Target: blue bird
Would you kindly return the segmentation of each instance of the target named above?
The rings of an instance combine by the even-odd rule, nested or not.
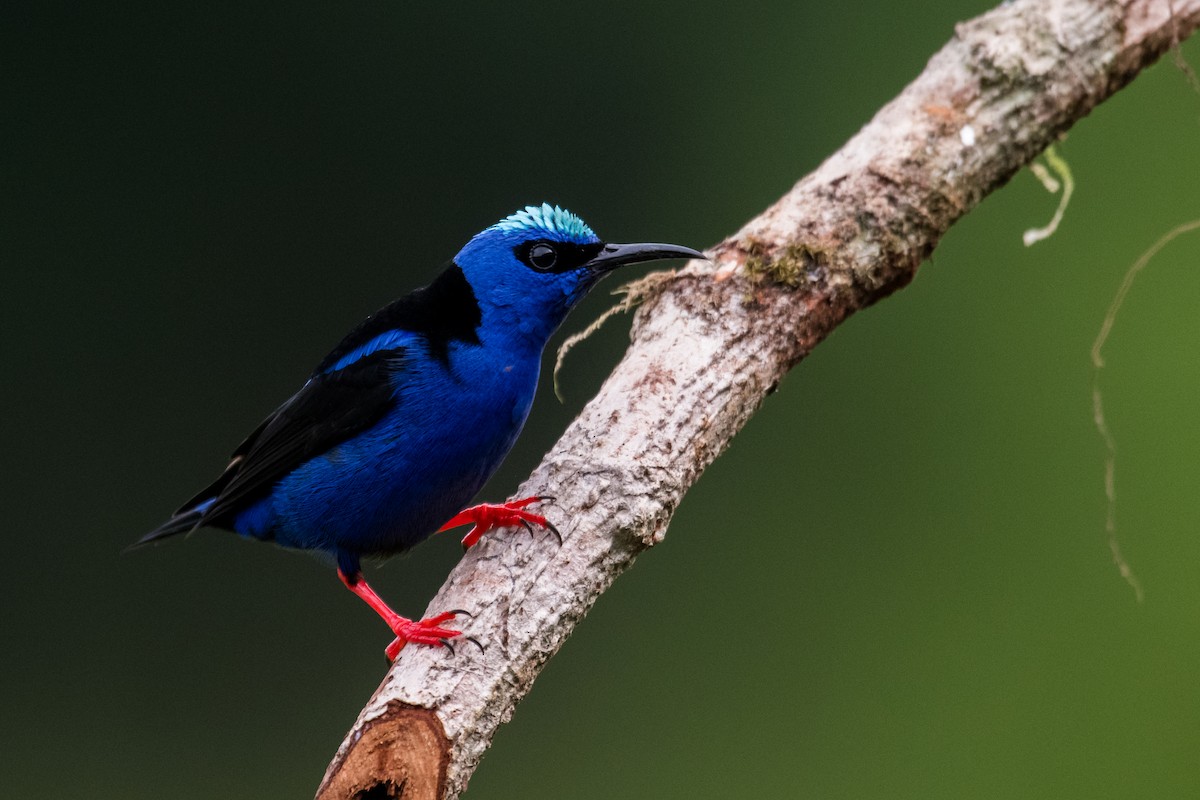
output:
[[[526,509],[543,496],[463,509],[501,463],[524,425],[535,393],[543,349],[566,315],[600,279],[619,266],[665,258],[705,258],[693,249],[669,244],[611,244],[601,241],[580,218],[563,209],[545,204],[527,207],[477,234],[429,285],[391,303],[356,327],[321,361],[298,392],[280,406],[237,447],[224,473],[134,546],[210,526],[326,556],[336,564],[339,579],[383,618],[397,638],[384,651],[392,660],[407,642],[445,646],[461,632],[444,626],[462,611],[448,611],[419,621],[393,612],[362,578],[361,560],[404,552],[440,530],[474,522],[462,545],[469,547],[492,528],[519,524],[557,530],[542,516]]]

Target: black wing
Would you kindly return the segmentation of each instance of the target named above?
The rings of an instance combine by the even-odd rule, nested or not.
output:
[[[348,355],[391,330],[409,331],[424,340],[426,351],[439,361],[446,362],[451,341],[479,344],[480,306],[459,265],[451,262],[427,288],[419,289],[385,307],[351,331],[319,365],[307,384],[255,429],[233,453],[230,463],[219,478],[183,505],[168,521],[141,539],[137,544],[187,532],[205,524],[228,526],[230,516],[265,494],[282,478],[305,462],[377,423],[395,403],[393,377],[404,368],[404,348],[399,346],[375,351],[336,371],[331,368]],[[202,509],[197,507],[209,500],[212,504]]]
[[[392,330],[404,330],[421,337],[431,355],[445,362],[450,341],[480,344],[477,331],[482,315],[474,294],[460,267],[452,261],[429,285],[391,303],[356,327],[321,361],[306,386],[262,423],[233,453],[231,462],[221,477],[182,507],[177,515],[214,496],[218,500],[203,514],[205,523],[219,522],[221,517],[269,490],[278,480],[304,462],[376,423],[393,404],[392,375],[402,367],[404,352],[401,347],[375,351],[334,372],[332,368],[342,358]]]
[[[230,464],[218,479],[186,503],[164,524],[140,540],[139,544],[190,531],[203,525],[226,526],[230,516],[267,493],[282,478],[305,462],[376,424],[396,404],[394,376],[404,369],[404,348],[398,347],[371,353],[335,372],[314,374],[305,386],[261,423],[234,451]],[[212,504],[200,511],[195,506],[212,499]]]

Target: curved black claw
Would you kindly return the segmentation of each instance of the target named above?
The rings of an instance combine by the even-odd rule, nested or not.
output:
[[[463,609],[452,609],[448,612],[455,615],[461,615],[466,616],[473,619],[475,615],[468,611]]]
[[[531,523],[524,519],[518,519],[519,523],[533,536],[535,532],[533,527]]]
[[[559,545],[561,547],[563,543],[563,538],[560,532],[555,525],[547,520],[545,526],[545,528],[555,535]]]
[[[539,502],[555,502],[557,498],[555,496],[547,495],[540,495],[535,498]]]
[[[484,645],[478,641],[475,637],[465,636],[462,638],[466,641],[470,642],[479,648],[481,654],[485,654],[486,652]]]
[[[449,650],[452,657],[456,656],[456,651],[448,638],[442,638],[438,641],[448,650]]]

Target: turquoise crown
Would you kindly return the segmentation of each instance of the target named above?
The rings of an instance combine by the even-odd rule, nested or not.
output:
[[[544,203],[540,206],[530,205],[493,225],[492,229],[506,232],[539,231],[555,236],[584,241],[594,241],[598,238],[592,230],[580,217],[561,207]]]

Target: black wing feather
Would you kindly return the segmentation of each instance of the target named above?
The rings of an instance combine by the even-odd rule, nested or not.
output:
[[[282,478],[305,462],[374,425],[392,408],[395,402],[394,374],[403,368],[404,348],[393,348],[374,352],[335,372],[314,375],[305,386],[271,415],[236,450],[230,465],[212,486],[197,497],[201,501],[215,495],[217,500],[204,512],[204,524],[220,524],[226,516],[265,494]]]
[[[275,418],[282,408],[276,410],[254,429],[238,446],[230,456],[230,461],[220,476],[211,484],[207,486],[179,507],[174,513],[173,518],[192,511],[198,505],[204,501],[218,496],[236,475],[244,458],[262,433]]]

